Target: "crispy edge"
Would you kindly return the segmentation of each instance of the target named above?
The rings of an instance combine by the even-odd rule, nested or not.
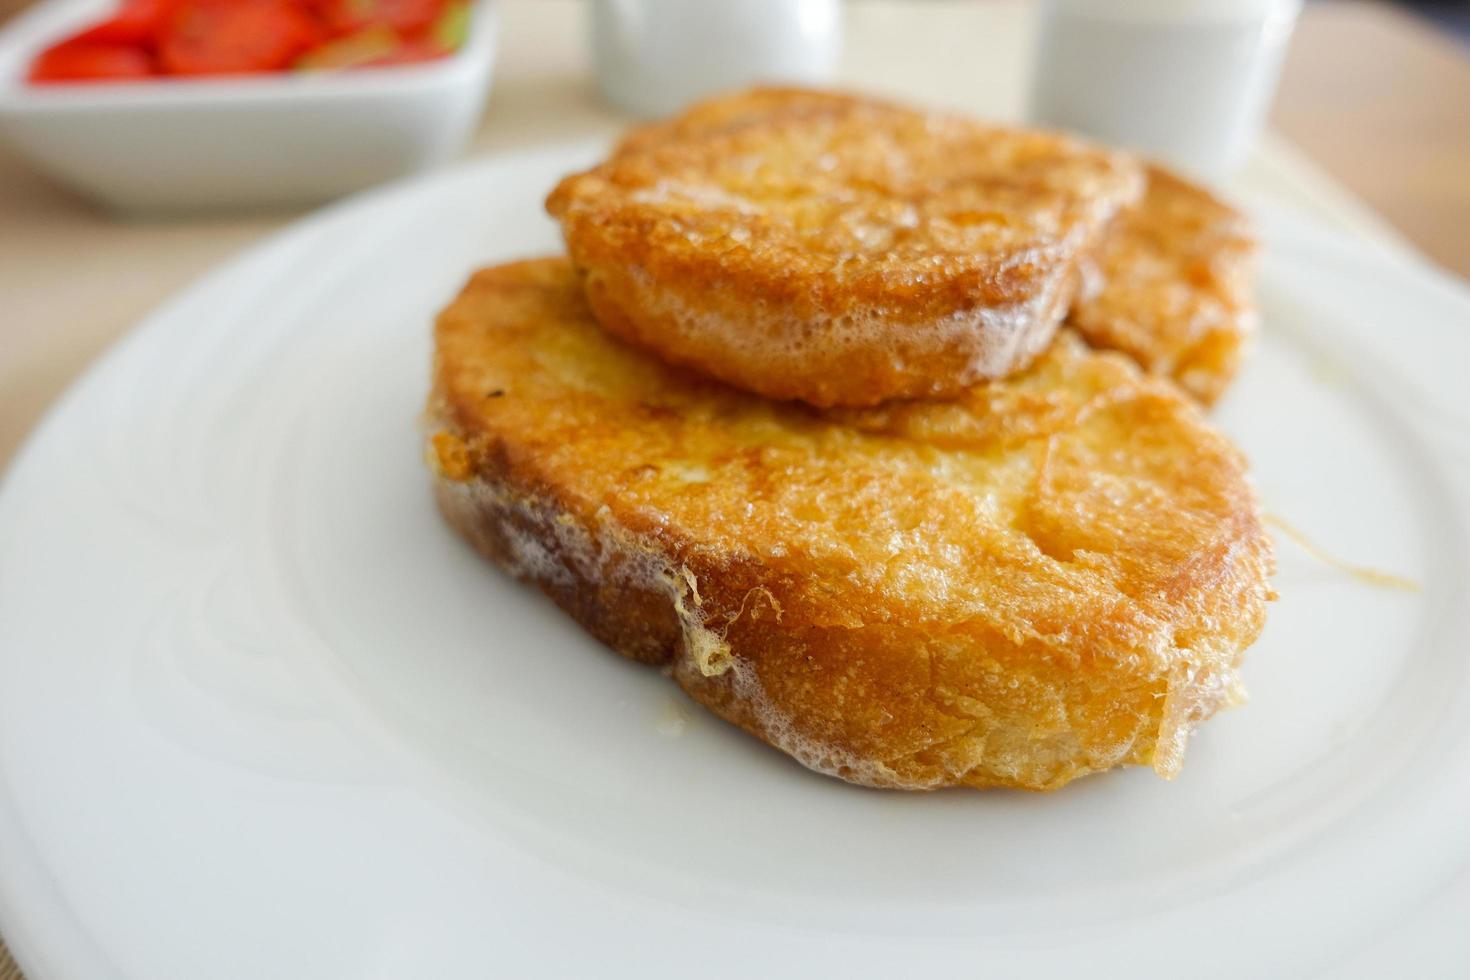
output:
[[[1110,229],[1083,265],[1084,281],[1095,276],[1100,281],[1083,291],[1066,320],[1094,347],[1125,353],[1149,373],[1166,376],[1205,407],[1211,406],[1224,394],[1242,365],[1259,322],[1251,296],[1251,279],[1258,244],[1245,216],[1202,187],[1154,163],[1147,168],[1148,187],[1139,203],[1115,216]],[[1204,322],[1198,324],[1200,302],[1191,305],[1191,317],[1183,323],[1159,317],[1157,308],[1141,311],[1129,302],[1113,308],[1115,284],[1126,292],[1134,283],[1118,281],[1129,276],[1128,266],[1108,270],[1111,249],[1132,248],[1142,253],[1145,261],[1172,252],[1176,261],[1181,255],[1180,237],[1191,236],[1188,254],[1197,253],[1183,276],[1197,296],[1206,296]],[[1168,220],[1171,198],[1188,200],[1194,213],[1184,220],[1194,224],[1204,215],[1204,228],[1165,227],[1168,244],[1160,244],[1159,222]]]
[[[586,296],[602,329],[661,358],[769,398],[802,401],[820,408],[869,406],[895,399],[952,397],[980,380],[1012,373],[1028,367],[1050,342],[1077,292],[1080,278],[1075,261],[1060,265],[1039,294],[1019,311],[983,311],[926,322],[905,322],[879,317],[871,329],[892,335],[892,342],[879,347],[862,339],[809,344],[802,356],[793,356],[784,342],[772,341],[765,356],[733,351],[726,337],[741,332],[758,336],[785,336],[791,329],[772,313],[783,301],[773,296],[732,302],[710,294],[687,296],[674,284],[657,290],[633,267],[607,256],[581,270]]]

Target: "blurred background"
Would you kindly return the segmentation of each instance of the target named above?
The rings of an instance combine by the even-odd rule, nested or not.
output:
[[[99,350],[155,305],[219,260],[331,196],[417,169],[548,141],[608,137],[662,100],[685,100],[681,80],[692,71],[706,86],[740,69],[816,79],[1003,118],[1025,118],[1049,78],[1062,98],[1087,81],[1057,70],[1059,48],[1047,49],[1046,12],[1114,10],[1296,10],[1296,1],[1102,0],[817,0],[687,0],[325,0],[122,0],[0,0],[0,465],[9,457],[45,406]],[[1237,100],[1230,88],[1259,84],[1267,131],[1259,142],[1250,126],[1245,170],[1268,176],[1308,211],[1314,201],[1458,276],[1470,276],[1470,1],[1309,0],[1283,34],[1279,86],[1270,52],[1243,63],[1214,97]],[[152,71],[200,73],[181,87],[257,95],[175,96],[169,78],[67,85],[66,72],[98,68],[66,58],[41,66],[46,49],[84,29],[133,38],[132,16],[158,17],[164,3],[190,4],[215,18],[173,22],[171,39],[147,42]],[[729,64],[703,50],[695,65],[674,63],[658,38],[626,17],[637,9],[656,10],[676,41],[702,29],[733,46]],[[309,40],[298,22],[281,20],[282,4],[307,4],[316,25]],[[284,81],[241,67],[272,58]],[[296,85],[304,67],[347,68],[312,79]],[[1047,122],[1073,123],[1058,109]],[[1233,171],[1208,174],[1230,184]]]
[[[680,81],[692,71],[707,86],[740,70],[819,79],[1003,118],[1024,118],[1049,78],[1062,100],[1089,80],[1054,69],[1065,61],[1047,43],[1047,11],[1184,10],[1296,10],[1296,0],[1250,2],[1055,0],[734,0],[721,4],[643,0],[123,0],[0,0],[0,426],[1,465],[50,401],[98,351],[151,308],[216,262],[324,199],[416,169],[553,140],[607,137],[664,99],[675,105],[687,97]],[[1258,62],[1240,62],[1212,96],[1240,102],[1231,87],[1259,86],[1267,132],[1259,142],[1250,126],[1245,169],[1266,173],[1303,207],[1332,208],[1455,275],[1470,276],[1470,1],[1309,0],[1283,33],[1279,86],[1270,50],[1251,40]],[[235,73],[182,86],[259,95],[175,96],[172,79],[66,84],[75,58],[42,66],[42,53],[83,29],[132,39],[137,16],[157,17],[164,2],[191,4],[216,18],[173,22],[171,39],[148,43],[153,71],[209,73],[237,58]],[[657,9],[676,42],[702,30],[733,46],[729,64],[703,50],[695,65],[670,62],[666,43],[626,16]],[[237,74],[253,57],[295,76],[306,66],[349,69],[304,82]],[[281,4],[310,4],[316,35],[280,18]],[[1073,124],[1059,108],[1047,122]]]

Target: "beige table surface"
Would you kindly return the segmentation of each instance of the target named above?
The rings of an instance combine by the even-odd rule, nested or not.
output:
[[[1298,148],[1375,209],[1432,260],[1462,277],[1470,278],[1470,37],[1457,38],[1406,12],[1374,2],[1340,2],[1308,5],[1287,60],[1272,123]]]
[[[5,463],[48,404],[102,349],[157,304],[209,268],[292,219],[290,215],[216,217],[172,223],[119,223],[52,185],[0,148],[0,467]],[[852,0],[841,77],[848,84],[1003,118],[1017,116],[1023,103],[1032,25],[1031,6],[1020,0]],[[611,135],[626,121],[597,104],[582,52],[583,5],[575,0],[504,0],[501,57],[487,115],[466,156],[473,157],[548,141]],[[1372,5],[1309,7],[1288,70],[1277,118],[1286,127],[1299,120],[1313,148],[1339,155],[1327,162],[1346,178],[1361,169],[1347,138],[1327,139],[1334,128],[1343,128],[1358,107],[1337,88],[1342,78],[1361,77],[1361,60],[1340,64],[1330,53],[1348,37],[1364,51],[1381,32],[1394,38],[1379,51],[1373,72],[1393,74],[1381,60],[1395,57],[1421,90],[1398,89],[1372,106],[1381,118],[1410,119],[1409,109],[1394,110],[1395,98],[1409,107],[1444,87],[1466,67],[1434,36]],[[1410,247],[1387,224],[1275,137],[1241,174],[1241,185],[1338,227],[1397,249]],[[1465,157],[1470,116],[1462,115],[1451,137],[1406,126],[1392,131],[1395,140],[1443,147],[1458,139],[1458,157],[1414,158],[1412,148],[1379,147],[1372,170],[1377,184],[1395,189],[1387,170],[1408,157],[1425,173]],[[1448,262],[1466,254],[1470,224],[1464,217],[1438,231],[1432,213],[1453,213],[1446,204],[1403,211],[1402,231]],[[1464,165],[1457,185],[1449,170],[1435,189],[1465,205]],[[0,980],[20,976],[0,945]],[[1431,49],[1440,74],[1421,70],[1422,51]],[[1434,125],[1421,110],[1415,118],[1422,127]]]

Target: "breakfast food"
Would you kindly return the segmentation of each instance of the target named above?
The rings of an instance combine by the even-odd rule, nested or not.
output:
[[[1025,372],[965,389],[953,399],[822,410],[764,399],[675,366],[608,336],[569,261],[550,258],[480,271],[438,321],[429,453],[439,504],[452,526],[508,571],[538,586],[599,639],[626,656],[664,667],[695,700],[814,769],[867,785],[913,789],[958,785],[1052,789],[1082,775],[1124,764],[1150,765],[1165,777],[1177,773],[1191,729],[1237,695],[1236,667],[1263,624],[1272,554],[1239,453],[1176,388],[1117,354],[1093,351],[1066,329]]]
[[[33,84],[143,80],[156,77],[249,74],[289,70],[308,71],[393,65],[429,60],[450,54],[463,42],[469,15],[467,0],[124,0],[107,18],[47,48],[31,64],[27,78]]]
[[[1199,414],[1229,384],[1252,324],[1247,281],[1252,243],[1241,216],[1180,177],[1058,136],[992,127],[827,91],[759,89],[698,104],[676,118],[633,130],[602,165],[563,180],[546,202],[561,224],[570,256],[481,270],[438,321],[429,457],[441,511],[464,537],[511,573],[538,586],[599,639],[626,656],[663,667],[696,701],[816,770],[872,786],[919,789],[956,785],[1053,789],[1085,774],[1134,763],[1174,776],[1193,727],[1240,696],[1236,667],[1263,625],[1273,556],[1239,452]]]
[[[1150,372],[1168,376],[1206,405],[1214,402],[1224,391],[1237,370],[1256,321],[1250,294],[1250,273],[1255,244],[1244,216],[1212,196],[1208,191],[1155,166],[1148,172],[1148,188],[1141,204],[1122,213],[1085,267],[1087,283],[1068,320],[1093,345],[1125,352]]]
[[[1151,372],[1170,377],[1206,405],[1213,403],[1233,379],[1255,325],[1250,278],[1255,242],[1245,217],[1199,186],[1158,166],[1147,166],[1145,193],[1137,203],[1121,210],[1092,252],[1081,257],[1082,286],[1067,319],[1090,344],[1127,353]],[[764,88],[697,104],[675,118],[638,127],[620,141],[614,156],[630,156],[664,143],[749,127],[768,117],[827,111],[851,98],[814,89]]]
[[[1118,212],[1142,194],[1142,170],[1132,159],[1060,135],[1002,128],[833,93],[760,90],[696,106],[682,118],[634,134],[602,165],[563,180],[548,199],[602,328],[662,357],[771,398],[803,400],[815,406],[870,405],[897,398],[954,396],[979,379],[1001,377],[1024,367],[1046,347],[1077,292],[1081,263]]]

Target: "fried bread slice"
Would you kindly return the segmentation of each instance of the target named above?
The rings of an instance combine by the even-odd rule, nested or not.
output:
[[[1149,371],[1170,377],[1207,406],[1225,391],[1238,368],[1256,324],[1251,283],[1255,242],[1245,217],[1202,188],[1159,167],[1149,167],[1147,192],[1139,205],[1122,213],[1087,264],[1083,294],[1073,307],[1068,320],[1093,346],[1123,351]]]
[[[1227,388],[1239,366],[1256,325],[1251,278],[1256,245],[1246,217],[1201,187],[1157,165],[1146,166],[1147,189],[1139,203],[1120,212],[1091,255],[1082,257],[1083,287],[1067,319],[1092,345],[1125,352],[1151,372],[1169,376],[1204,404],[1212,404]],[[749,125],[770,114],[820,111],[840,95],[809,89],[771,88],[699,104],[674,119],[638,127],[625,136],[615,153],[635,153],[668,140]]]
[[[1078,289],[1078,264],[1116,213],[1142,192],[1142,171],[1133,159],[1054,134],[988,126],[956,116],[915,111],[872,100],[830,93],[776,89],[747,92],[697,105],[678,119],[633,133],[602,166],[564,179],[548,198],[599,320],[613,334],[676,362],[769,397],[802,400],[818,406],[875,404],[893,398],[951,396],[981,378],[1001,377],[1025,366],[1047,345]]]
[[[1082,775],[1126,764],[1150,765],[1165,777],[1178,772],[1191,729],[1236,696],[1238,661],[1263,624],[1272,553],[1239,452],[1169,382],[1145,375],[1122,355],[1093,352],[1068,330],[1023,375],[974,387],[955,400],[824,411],[762,399],[652,358],[598,329],[570,263],[553,258],[481,270],[439,319],[428,453],[441,510],[457,531],[510,573],[536,585],[599,639],[627,657],[663,666],[694,700],[816,770],[872,786],[919,789],[956,785],[1052,789]]]

